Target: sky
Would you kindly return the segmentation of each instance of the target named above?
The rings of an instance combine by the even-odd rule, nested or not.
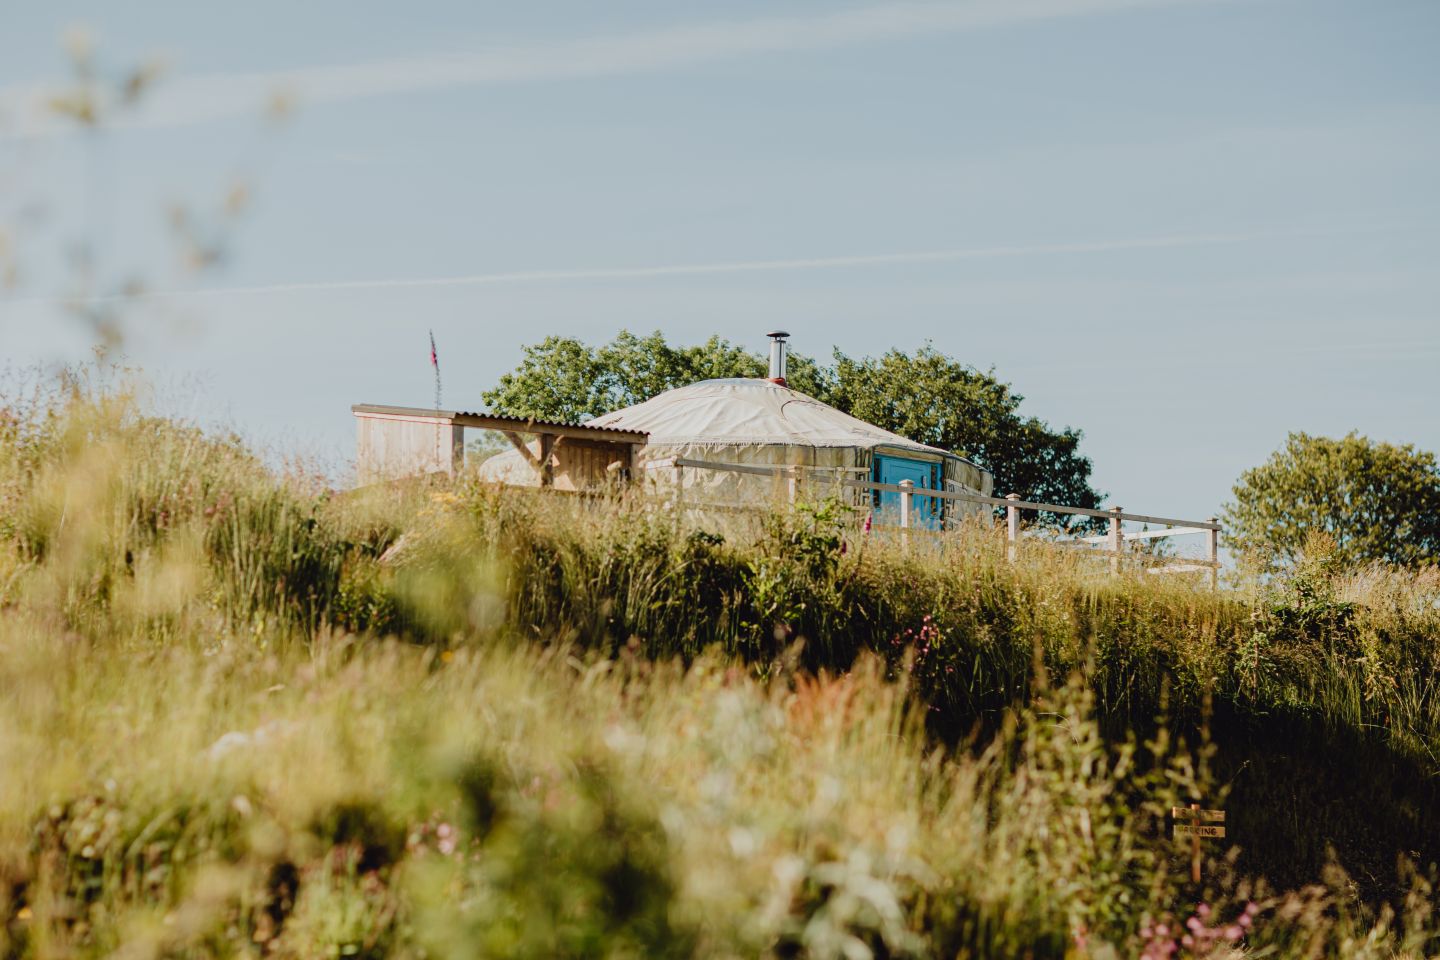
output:
[[[716,334],[763,352],[766,330],[785,328],[800,353],[870,355],[928,344],[1014,384],[1028,415],[1083,430],[1096,486],[1129,511],[1199,519],[1216,513],[1242,471],[1263,461],[1293,431],[1371,437],[1440,451],[1440,5],[1430,0],[1012,0],[453,3],[111,3],[9,4],[0,33],[0,262],[15,274],[0,296],[0,368],[23,372],[86,358],[92,334],[63,302],[76,289],[112,296],[138,280],[145,295],[108,303],[123,320],[123,360],[145,371],[165,408],[234,429],[273,451],[307,453],[337,467],[353,456],[352,403],[432,404],[428,332],[438,341],[446,407],[472,409],[527,345],[554,333],[602,343],[623,328],[691,344]],[[66,37],[88,36],[107,76],[150,61],[164,65],[150,93],[98,131],[78,132],[43,105],[71,76]],[[200,272],[187,268],[174,224],[179,207],[188,230],[224,256]],[[81,287],[72,252],[87,243],[96,253],[95,282]],[[224,204],[239,183],[246,201],[233,217]]]

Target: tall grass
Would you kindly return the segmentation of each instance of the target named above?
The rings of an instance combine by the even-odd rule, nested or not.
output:
[[[1012,565],[987,527],[905,545],[848,527],[834,503],[756,519],[681,517],[639,497],[592,500],[440,480],[335,494],[269,471],[237,442],[144,414],[130,396],[71,385],[63,395],[0,415],[0,954],[502,955],[1057,956],[1163,955],[1190,919],[1193,955],[1240,940],[1281,953],[1386,956],[1436,950],[1423,882],[1397,859],[1437,859],[1437,613],[1434,579],[1312,565],[1287,583],[1210,593],[1198,582],[1106,574],[1073,554],[1037,546]],[[1214,849],[1204,889],[1189,888],[1164,831],[1164,810],[1190,800],[1227,805],[1236,854]],[[1325,866],[1332,846],[1352,873]]]
[[[1186,872],[1163,834],[1164,808],[1208,786],[1194,756],[1164,739],[1106,745],[1083,683],[1049,689],[977,753],[935,750],[924,737],[922,712],[874,658],[843,677],[776,676],[766,683],[711,657],[690,664],[585,658],[564,647],[490,646],[451,652],[328,637],[282,656],[162,650],[136,655],[86,645],[57,658],[51,637],[12,619],[3,624],[3,764],[27,776],[7,778],[0,793],[0,949],[11,955],[167,954],[605,956],[1137,956],[1160,924],[1179,930],[1191,911],[1179,888]],[[1249,948],[1317,943],[1333,955],[1386,956],[1436,943],[1417,900],[1409,922],[1361,920],[1338,886],[1282,896],[1226,879],[1225,864],[1212,864],[1207,898],[1219,941],[1252,902]]]
[[[1319,874],[1334,847],[1355,870],[1367,895],[1382,895],[1399,881],[1394,857],[1401,850],[1428,863],[1440,858],[1440,797],[1434,744],[1440,742],[1439,609],[1416,598],[1428,588],[1423,580],[1391,589],[1411,599],[1350,600],[1360,583],[1338,572],[1306,568],[1288,583],[1211,593],[1203,584],[1138,575],[1115,578],[1073,553],[1037,548],[1011,566],[996,535],[983,529],[911,549],[842,529],[823,508],[770,517],[757,527],[734,521],[683,522],[645,502],[582,502],[535,492],[462,487],[439,492],[391,564],[376,564],[373,582],[403,619],[410,578],[500,610],[520,633],[558,636],[612,654],[630,647],[649,657],[693,658],[714,645],[743,658],[761,674],[792,656],[806,669],[843,668],[866,651],[884,657],[929,705],[930,731],[954,743],[979,727],[993,734],[1005,711],[1029,695],[1037,661],[1056,677],[1082,668],[1095,692],[1102,724],[1110,735],[1146,729],[1163,706],[1182,728],[1194,731],[1207,710],[1212,711],[1221,776],[1235,786],[1234,835],[1245,839],[1244,867],[1295,884]],[[456,601],[450,621],[427,634],[422,623],[405,629],[440,643],[464,628]],[[464,579],[486,562],[502,565],[505,583],[476,585]]]

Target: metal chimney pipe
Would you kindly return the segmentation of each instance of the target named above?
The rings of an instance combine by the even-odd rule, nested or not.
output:
[[[788,332],[782,331],[773,331],[767,334],[771,341],[769,360],[769,380],[782,386],[786,386],[787,358],[787,344]]]

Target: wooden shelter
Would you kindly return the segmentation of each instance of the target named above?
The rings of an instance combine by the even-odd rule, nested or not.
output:
[[[560,490],[579,491],[598,487],[616,479],[629,479],[636,465],[638,450],[647,443],[648,434],[643,431],[561,423],[482,413],[355,403],[351,410],[357,421],[357,472],[362,483],[435,472],[455,473],[464,463],[464,432],[467,428],[494,431],[504,436],[533,473],[535,483]]]

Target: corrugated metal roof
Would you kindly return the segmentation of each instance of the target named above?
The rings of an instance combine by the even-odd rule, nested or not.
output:
[[[648,432],[588,424],[574,424],[492,413],[405,407],[375,404],[353,404],[351,412],[358,416],[369,414],[385,417],[402,417],[426,420],[443,420],[483,429],[498,429],[508,426],[520,432],[544,432],[548,429],[582,434],[591,433],[609,436],[616,440],[645,441],[648,437]],[[491,427],[483,423],[463,423],[464,420],[489,421],[499,425]]]

